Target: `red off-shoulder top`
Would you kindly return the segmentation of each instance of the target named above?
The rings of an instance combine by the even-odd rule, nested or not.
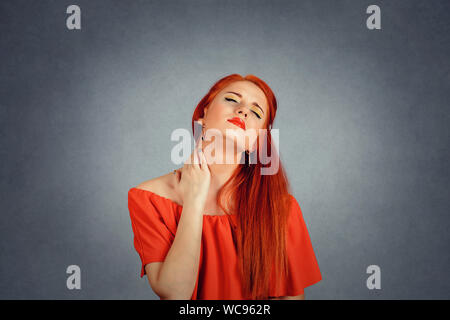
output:
[[[237,215],[204,215],[198,276],[191,300],[238,300],[249,299],[243,295],[242,284],[239,274],[236,247],[232,234],[232,226],[229,219],[235,219]],[[132,187],[128,192],[128,205],[134,237],[134,247],[139,255],[141,261],[140,278],[146,274],[145,265],[152,262],[163,262],[173,242],[183,207],[175,202],[150,191]],[[289,296],[296,296],[304,293],[304,288],[319,282],[322,278],[300,207],[294,196],[290,195],[292,203],[289,217],[286,247],[288,258],[289,275],[282,280],[276,292],[273,280],[278,275],[272,274],[270,297]]]

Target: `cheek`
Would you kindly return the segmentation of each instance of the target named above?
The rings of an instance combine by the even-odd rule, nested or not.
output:
[[[215,108],[211,114],[211,119],[214,119],[214,121],[223,120],[230,112],[230,107],[224,104],[219,104],[215,106]]]
[[[261,129],[265,128],[264,125],[264,120],[260,119],[250,119],[247,121],[249,129],[250,128],[253,128],[257,133],[259,129]]]
[[[229,111],[227,111],[227,106],[222,104],[215,104],[213,109],[212,107],[208,112],[207,117],[206,119],[205,119],[209,128],[216,128],[218,129],[223,128],[224,124],[224,119],[226,119],[229,115]]]
[[[233,110],[233,106],[231,104],[227,103],[221,103],[223,104],[219,104],[219,112],[226,113],[227,113]]]

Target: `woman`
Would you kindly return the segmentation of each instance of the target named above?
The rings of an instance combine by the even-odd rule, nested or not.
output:
[[[321,275],[300,207],[290,191],[289,184],[272,142],[271,129],[277,110],[277,103],[273,92],[265,82],[253,75],[243,76],[232,74],[216,82],[195,109],[192,120],[193,132],[195,122],[202,124],[202,134],[193,152],[182,168],[157,178],[144,182],[128,191],[128,200],[135,247],[142,261],[141,277],[146,274],[153,290],[162,299],[304,299],[304,288],[321,280]],[[262,172],[273,164],[260,160],[263,154],[268,154],[272,161],[278,161],[277,171],[267,175]],[[246,140],[241,139],[250,129],[258,134]],[[237,143],[232,148],[226,147],[230,139]],[[218,133],[211,139],[210,132]]]

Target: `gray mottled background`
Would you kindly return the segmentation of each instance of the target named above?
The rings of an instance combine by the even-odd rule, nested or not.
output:
[[[1,154],[0,299],[157,299],[145,278],[139,278],[140,262],[134,247],[127,203],[127,190],[143,181],[172,171],[176,166],[170,162],[171,130],[183,127],[190,130],[190,121],[194,108],[215,81],[230,73],[255,74],[269,83],[278,98],[279,110],[273,127],[280,129],[280,153],[295,195],[303,211],[324,280],[304,290],[307,299],[450,299],[449,195],[450,1],[135,1],[0,1],[0,84]],[[66,29],[66,7],[75,3],[81,7],[82,30]],[[366,8],[372,4],[380,5],[382,30],[366,29]],[[72,264],[81,266],[81,290],[66,289],[66,267]],[[366,289],[366,267],[373,264],[381,266],[381,290]]]

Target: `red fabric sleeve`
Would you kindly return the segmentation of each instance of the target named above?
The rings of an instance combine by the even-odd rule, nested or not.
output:
[[[145,265],[152,262],[163,262],[174,240],[176,231],[176,223],[174,218],[170,218],[173,208],[159,200],[150,193],[136,188],[131,188],[128,193],[128,205],[133,233],[134,233],[134,246],[142,261],[140,277],[146,274]]]
[[[288,296],[296,296],[304,294],[304,288],[319,282],[322,278],[318,264],[311,242],[301,209],[295,197],[290,194],[291,206],[287,230],[286,248],[288,257],[288,276],[281,281],[279,285],[279,290],[275,291],[273,285],[271,291],[271,297]],[[274,278],[277,275],[273,274]]]

